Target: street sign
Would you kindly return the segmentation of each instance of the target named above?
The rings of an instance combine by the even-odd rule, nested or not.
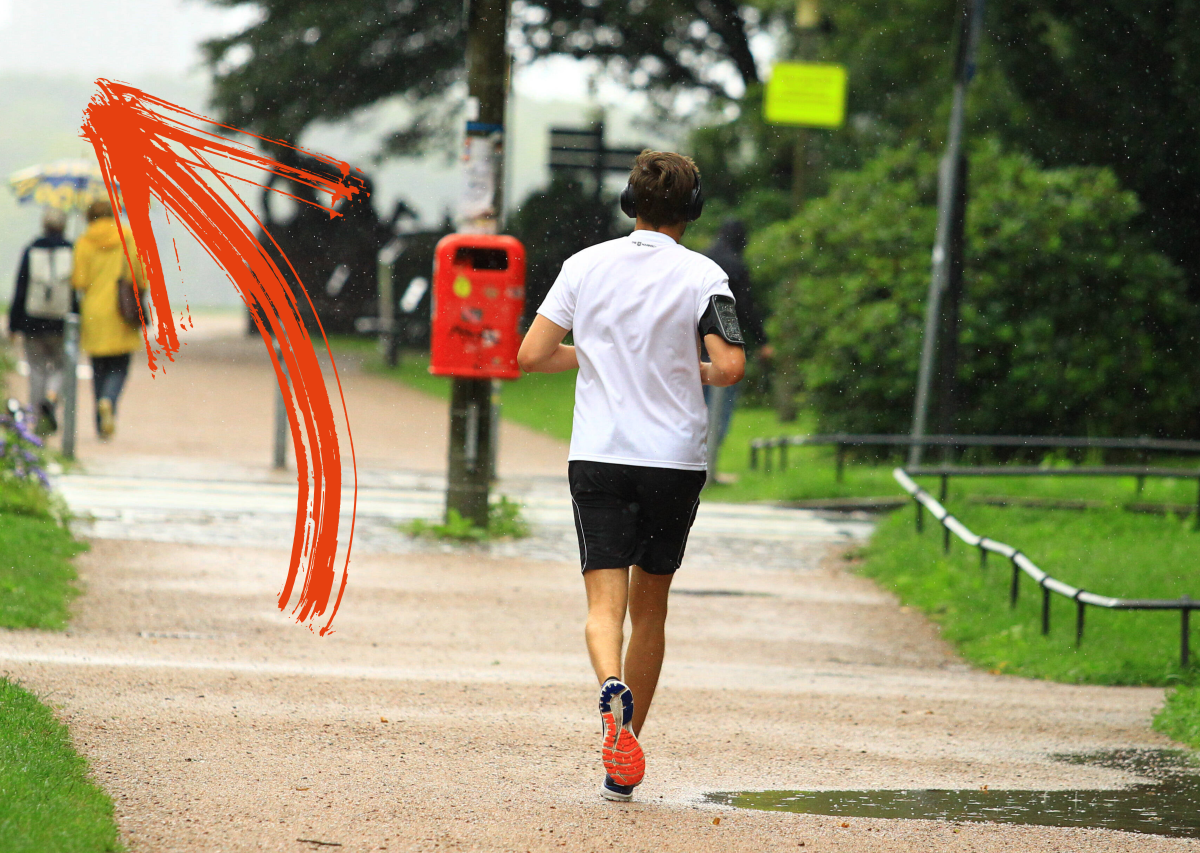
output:
[[[550,128],[550,138],[549,165],[551,169],[579,169],[594,172],[628,172],[642,148],[612,148],[605,145],[603,124],[597,124],[588,129]]]
[[[824,128],[837,128],[843,124],[845,112],[846,84],[846,68],[838,64],[785,62],[776,64],[766,88],[764,103],[764,113],[767,123]]]

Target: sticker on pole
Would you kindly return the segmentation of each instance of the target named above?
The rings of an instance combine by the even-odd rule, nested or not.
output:
[[[843,124],[845,113],[846,85],[846,71],[844,66],[824,63],[777,63],[767,84],[764,102],[764,113],[767,123],[824,128],[837,128]]]

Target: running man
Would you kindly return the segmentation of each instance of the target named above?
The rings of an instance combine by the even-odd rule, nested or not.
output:
[[[526,372],[557,372],[578,368],[568,472],[588,606],[585,634],[590,658],[601,687],[599,704],[603,723],[602,756],[606,774],[600,793],[609,800],[628,801],[644,776],[645,762],[638,739],[654,695],[664,655],[668,592],[674,572],[679,568],[706,476],[706,410],[701,385],[730,386],[743,377],[745,357],[727,276],[714,261],[679,244],[689,222],[701,216],[703,197],[699,172],[691,159],[672,153],[645,151],[638,157],[621,198],[622,210],[637,222],[631,235],[587,248],[566,260],[521,346],[517,361]],[[632,628],[622,667],[623,627],[628,612]],[[712,361],[699,361],[702,339]],[[575,346],[561,343],[570,331]]]

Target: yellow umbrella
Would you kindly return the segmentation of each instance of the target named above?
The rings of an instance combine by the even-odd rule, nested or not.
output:
[[[93,200],[108,198],[100,168],[95,163],[84,160],[62,160],[24,169],[10,175],[9,184],[18,201],[24,203],[33,203],[66,211],[84,211]]]

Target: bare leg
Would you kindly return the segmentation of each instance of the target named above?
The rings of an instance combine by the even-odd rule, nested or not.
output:
[[[585,633],[590,658],[599,682],[603,683],[609,677],[621,678],[621,654],[623,642],[623,630],[628,599],[629,569],[593,569],[583,573],[588,602],[588,614]]]
[[[653,699],[660,673],[665,651],[665,623],[668,606],[668,594],[673,575],[652,575],[634,565],[629,582],[628,607],[632,628],[625,660],[625,682],[631,689],[634,699],[633,732],[639,736]]]

